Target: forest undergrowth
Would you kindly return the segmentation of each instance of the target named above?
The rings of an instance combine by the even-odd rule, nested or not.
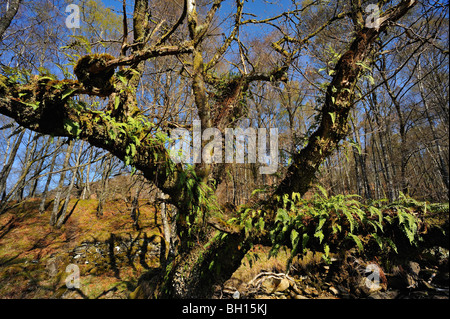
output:
[[[320,186],[309,200],[296,195],[279,197],[273,207],[242,207],[226,222],[231,227],[244,228],[248,238],[268,237],[271,241],[257,241],[242,260],[240,267],[223,286],[212,287],[215,298],[231,298],[238,290],[241,298],[359,298],[392,291],[404,291],[409,284],[422,291],[435,291],[437,287],[448,287],[448,242],[448,205],[420,202],[402,194],[396,202],[390,203],[383,199],[364,204],[358,196],[330,195]],[[155,218],[156,207],[149,201],[141,201],[139,231],[127,211],[126,204],[120,200],[107,201],[102,218],[96,216],[96,200],[71,200],[69,204],[70,213],[67,222],[60,230],[48,225],[50,212],[39,213],[39,199],[29,199],[0,217],[0,297],[8,298],[139,298],[140,278],[147,278],[161,267],[161,258],[167,257],[161,220]],[[369,275],[363,271],[373,264],[378,265],[382,280],[379,289],[371,290],[360,283]],[[71,289],[66,288],[66,266],[73,263],[80,268],[81,288]],[[420,275],[412,283],[407,268],[410,263],[420,263]],[[264,219],[266,214],[276,214],[274,226],[268,230]],[[227,237],[228,233],[217,231],[216,237]],[[213,274],[217,265],[211,264],[209,271]],[[440,282],[436,285],[430,281],[431,276]]]

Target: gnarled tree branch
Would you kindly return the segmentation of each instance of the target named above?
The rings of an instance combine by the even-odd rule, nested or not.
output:
[[[325,102],[321,111],[321,120],[318,129],[310,136],[308,145],[293,156],[293,162],[289,168],[286,176],[277,189],[276,194],[296,192],[303,194],[308,190],[321,164],[337,147],[339,143],[347,134],[349,130],[348,123],[349,112],[353,105],[354,89],[361,73],[363,63],[370,52],[372,46],[379,34],[385,30],[389,24],[401,18],[412,7],[416,4],[417,0],[403,0],[398,5],[387,10],[384,15],[378,18],[379,29],[363,27],[356,35],[348,50],[340,58],[335,68],[335,73],[331,82],[327,88]]]

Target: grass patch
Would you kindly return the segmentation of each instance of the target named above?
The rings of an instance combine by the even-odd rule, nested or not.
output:
[[[97,199],[81,200],[71,199],[67,210],[74,210],[61,230],[48,225],[53,207],[52,202],[48,200],[45,213],[39,214],[40,199],[30,199],[0,216],[0,298],[79,298],[83,297],[94,298],[126,298],[129,292],[135,289],[134,282],[145,269],[137,260],[134,264],[121,263],[120,268],[120,279],[107,267],[97,269],[93,274],[84,271],[85,265],[80,264],[81,294],[74,291],[69,291],[65,286],[65,269],[68,264],[73,262],[71,251],[85,241],[94,241],[103,242],[108,240],[112,234],[116,237],[130,237],[135,238],[144,233],[149,237],[160,233],[160,221],[155,219],[155,211],[152,205],[147,204],[140,206],[139,231],[135,230],[127,205],[122,201],[118,200],[105,202],[103,216],[96,217]],[[48,269],[51,263],[54,270]],[[146,258],[147,263],[152,259]]]

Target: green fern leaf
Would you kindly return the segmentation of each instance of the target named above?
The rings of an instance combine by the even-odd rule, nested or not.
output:
[[[303,233],[302,238],[302,246],[303,252],[306,248],[307,244],[309,240],[309,235],[307,233]]]
[[[373,233],[371,234],[373,238],[374,238],[378,245],[379,245],[380,249],[383,249],[383,241],[381,236],[377,236],[379,235],[375,233]]]
[[[359,250],[359,251],[363,251],[364,249],[363,245],[359,237],[351,233],[349,233],[348,236],[349,237],[353,239],[353,240],[356,244]]]
[[[324,238],[324,235],[322,231],[320,230],[321,231],[316,231],[314,235],[314,237],[318,238],[319,239],[319,243],[323,243],[322,242]]]
[[[299,233],[294,229],[292,229],[290,236],[291,243],[293,248],[297,246],[299,242]]]

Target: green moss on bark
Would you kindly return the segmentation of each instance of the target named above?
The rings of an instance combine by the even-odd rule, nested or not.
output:
[[[113,60],[114,56],[105,53],[103,54],[96,54],[86,55],[79,59],[77,63],[74,68],[74,72],[80,82],[88,88],[96,88],[105,89],[113,86],[112,79],[114,72],[114,68],[109,68],[105,69],[108,61]]]

